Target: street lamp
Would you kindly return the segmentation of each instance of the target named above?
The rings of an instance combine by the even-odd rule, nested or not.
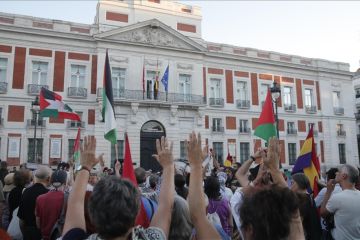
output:
[[[272,100],[274,104],[275,102],[275,117],[276,123],[277,137],[279,140],[279,131],[278,124],[279,126],[278,113],[278,108],[277,104],[278,98],[279,98],[281,94],[281,90],[279,86],[277,84],[274,80],[273,85],[270,89],[270,90],[272,96]],[[273,110],[274,112],[274,108],[273,106]]]
[[[34,146],[33,155],[33,159],[34,163],[37,163],[37,144],[36,133],[37,129],[38,115],[40,110],[39,99],[37,95],[35,99],[31,104],[31,109],[33,114],[34,128],[34,135],[33,142]]]

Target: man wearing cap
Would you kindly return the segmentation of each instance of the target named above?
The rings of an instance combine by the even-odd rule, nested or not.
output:
[[[49,167],[44,166],[40,166],[35,172],[34,176],[35,178],[35,184],[28,188],[24,190],[20,203],[18,212],[18,216],[20,221],[20,227],[25,240],[32,240],[41,239],[41,234],[39,230],[36,225],[35,213],[35,209],[36,201],[37,197],[48,192],[47,186],[49,185],[51,170]]]
[[[45,194],[42,195],[37,198],[35,211],[37,227],[40,229],[43,240],[46,240],[50,239],[51,231],[56,222],[59,218],[63,207],[64,201],[64,197],[65,197],[64,193],[67,180],[67,172],[63,170],[56,170],[51,177],[51,184],[54,189]]]
[[[10,218],[9,201],[8,201],[11,190],[15,188],[14,179],[14,173],[8,173],[4,179],[5,184],[3,189],[5,201],[2,214],[2,227],[5,229],[7,229],[10,222]]]

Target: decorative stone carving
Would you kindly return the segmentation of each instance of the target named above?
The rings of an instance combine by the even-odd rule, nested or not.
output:
[[[197,124],[198,126],[202,126],[204,121],[203,122],[203,117],[205,113],[205,109],[201,108],[199,108],[197,112]]]
[[[162,65],[162,61],[159,60],[145,59],[145,65],[148,66],[158,66],[160,68]]]
[[[129,58],[128,57],[114,56],[110,56],[110,62],[123,63],[127,63],[129,62]]]
[[[336,88],[340,88],[341,86],[341,84],[336,82],[332,82],[331,85],[332,87]]]
[[[176,124],[177,117],[178,111],[178,106],[171,106],[170,113],[171,114],[170,119],[170,124],[174,125],[175,124]]]
[[[139,103],[131,103],[131,122],[134,124],[138,123],[137,122],[137,115],[138,111]]]
[[[110,38],[116,40],[141,43],[158,46],[170,47],[186,49],[192,50],[195,49],[185,42],[182,41],[178,38],[170,34],[170,33],[159,27],[153,26],[147,26],[127,32],[122,33]]]
[[[178,63],[177,66],[178,69],[189,70],[193,70],[193,65],[190,64]]]
[[[148,117],[151,119],[157,119],[159,115],[158,111],[159,113],[159,110],[158,109],[153,107],[149,107],[148,110]]]

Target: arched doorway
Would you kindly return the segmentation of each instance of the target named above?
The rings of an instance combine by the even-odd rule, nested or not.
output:
[[[157,172],[161,170],[161,166],[160,165],[155,158],[152,157],[153,154],[156,154],[156,139],[160,139],[162,136],[166,136],[165,130],[162,124],[156,121],[148,121],[142,126],[140,134],[140,166],[146,170],[152,169],[152,172]]]

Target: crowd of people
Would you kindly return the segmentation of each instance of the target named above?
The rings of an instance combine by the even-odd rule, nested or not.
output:
[[[113,240],[128,239],[151,240],[172,239],[187,240],[191,239],[204,240],[212,239],[277,240],[287,239],[326,240],[360,239],[360,213],[359,168],[345,164],[327,171],[326,184],[319,181],[318,187],[322,188],[317,196],[312,194],[309,180],[305,174],[299,172],[288,178],[279,167],[280,152],[279,141],[275,138],[270,139],[267,148],[260,148],[244,163],[226,167],[219,165],[214,156],[207,146],[202,146],[201,135],[192,132],[186,142],[188,166],[186,170],[178,168],[172,154],[172,144],[164,136],[156,142],[156,152],[153,156],[162,167],[161,173],[156,174],[139,167],[133,171],[136,181],[123,176],[121,164],[118,160],[113,169],[105,167],[103,155],[96,156],[96,140],[94,136],[85,137],[81,149],[80,170],[75,171],[73,162],[61,163],[55,171],[46,166],[41,166],[32,171],[23,166],[15,171],[9,172],[5,161],[0,163],[0,239],[49,240],[55,239],[72,240],[92,239]]]

